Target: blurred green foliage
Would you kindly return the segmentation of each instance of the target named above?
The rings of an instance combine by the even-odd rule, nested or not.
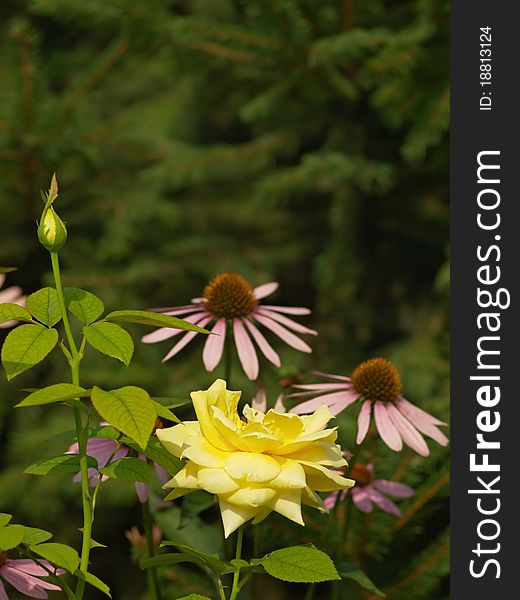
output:
[[[0,7],[0,216],[1,264],[18,266],[5,285],[20,284],[28,294],[51,280],[47,253],[37,244],[35,222],[42,208],[39,190],[47,186],[53,171],[58,173],[61,193],[56,205],[70,232],[62,255],[65,285],[86,288],[102,297],[108,309],[184,305],[219,271],[239,271],[255,285],[274,280],[281,282],[276,303],[311,307],[314,315],[304,322],[320,331],[309,357],[280,345],[283,367],[277,372],[264,365],[262,380],[273,401],[280,390],[279,382],[313,369],[348,374],[360,359],[381,355],[391,358],[402,372],[407,398],[444,419],[448,418],[448,245],[449,5],[447,0],[320,0],[88,0],[5,0]],[[400,503],[409,520],[396,529],[395,518],[382,513],[356,519],[348,552],[393,599],[447,599],[447,451],[435,447],[430,459],[398,455],[378,446],[377,476],[396,476],[419,489],[417,498]],[[13,410],[20,383],[0,386],[0,510],[14,511],[20,520],[55,531],[57,538],[78,542],[79,491],[66,477],[40,478],[19,475],[33,460],[65,450],[72,437],[73,421],[66,408]],[[81,379],[85,385],[141,385],[157,395],[182,395],[211,383],[215,376],[201,370],[201,340],[167,363],[159,363],[170,345],[136,346],[136,355],[129,369],[89,353]],[[141,520],[132,487],[118,484],[103,490],[93,537],[115,549],[93,551],[94,571],[112,585],[114,599],[145,598],[144,580],[138,568],[129,570],[130,548],[122,532]],[[220,534],[216,509],[189,505],[160,513],[159,522],[168,536],[183,535],[211,550]],[[305,530],[275,517],[263,526],[263,551],[296,541],[317,541],[325,518],[308,512]],[[190,591],[210,592],[212,583],[193,569],[180,568],[166,574],[172,599]],[[29,387],[68,380],[64,362],[56,352],[51,362],[18,379]],[[352,447],[356,413],[347,411],[340,419],[342,444]],[[301,597],[302,590],[260,581],[271,598]],[[256,387],[236,373],[233,384],[251,398]],[[352,583],[342,592],[349,598],[370,598]],[[317,588],[317,597],[329,598],[330,587]],[[423,495],[427,500],[419,513],[415,504]],[[145,329],[133,327],[136,341]]]

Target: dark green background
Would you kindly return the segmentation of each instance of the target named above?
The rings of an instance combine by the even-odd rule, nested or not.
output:
[[[312,308],[313,315],[301,321],[320,331],[309,357],[276,343],[284,365],[277,373],[264,363],[261,376],[274,402],[282,381],[312,369],[348,374],[361,359],[383,355],[393,360],[402,373],[407,398],[444,419],[448,414],[448,179],[449,69],[448,2],[444,0],[333,0],[168,1],[164,0],[5,0],[0,8],[0,263],[19,267],[6,284],[20,284],[28,293],[51,281],[48,255],[37,243],[34,227],[42,206],[39,192],[57,171],[61,193],[56,205],[70,232],[62,257],[65,285],[87,288],[102,297],[108,309],[182,305],[201,292],[206,282],[221,271],[238,271],[256,285],[273,280],[281,282],[275,303]],[[364,520],[358,512],[349,553],[395,599],[447,598],[447,489],[436,482],[446,475],[448,454],[431,443],[433,454],[427,461],[405,454],[408,461],[378,445],[377,475],[390,478],[397,471],[429,501],[396,532],[394,518],[379,512]],[[68,374],[57,351],[48,362],[0,389],[0,510],[15,511],[18,521],[54,529],[58,541],[79,542],[79,490],[65,477],[40,479],[19,474],[33,460],[65,450],[69,440],[49,437],[74,427],[67,409],[13,411],[21,389],[66,380]],[[129,369],[89,351],[81,382],[104,386],[139,385],[158,395],[182,395],[211,383],[214,376],[201,370],[201,340],[164,365],[159,362],[171,345],[136,346],[136,356]],[[116,549],[93,551],[93,570],[110,583],[116,600],[144,598],[143,578],[137,567],[130,568],[130,549],[122,532],[141,520],[131,487],[109,485],[102,495],[94,537]],[[319,545],[320,516],[309,511],[306,530],[275,517],[265,525],[265,551],[287,543],[313,541]],[[168,582],[168,600],[195,586],[202,593],[211,589],[206,579],[186,568]],[[192,519],[203,545],[210,546],[219,535],[218,514],[211,508]],[[357,409],[340,416],[342,444],[352,447]],[[262,582],[272,598],[302,597],[302,589]],[[234,383],[249,399],[256,387],[235,372]],[[354,584],[344,587],[345,598],[370,598]],[[320,585],[318,595],[329,598],[330,588]],[[145,328],[133,328],[136,343]],[[405,511],[413,499],[400,503]]]

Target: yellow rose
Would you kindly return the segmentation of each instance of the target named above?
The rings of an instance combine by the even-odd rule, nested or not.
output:
[[[256,525],[273,510],[303,526],[301,503],[325,510],[324,504],[316,492],[328,492],[353,487],[354,481],[343,477],[333,469],[347,465],[335,440],[337,436],[336,428],[324,429],[333,416],[327,406],[322,406],[311,415],[302,416],[270,410],[265,414],[246,405],[243,412],[245,421],[238,416],[237,408],[241,392],[227,390],[225,381],[219,379],[206,391],[193,392],[191,396],[198,421],[187,421],[169,428],[157,430],[157,436],[168,451],[180,458],[188,458],[188,463],[164,487],[173,489],[166,499],[174,499],[196,490],[202,489],[218,496],[219,503],[226,537],[251,518]]]

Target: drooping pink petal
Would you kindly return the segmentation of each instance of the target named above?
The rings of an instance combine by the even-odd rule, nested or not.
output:
[[[372,510],[372,503],[368,493],[367,492],[367,487],[360,487],[356,486],[351,489],[352,499],[357,508],[361,511],[365,513],[370,513]]]
[[[253,293],[256,299],[259,300],[270,295],[279,288],[279,284],[276,282],[270,282],[257,287],[253,289]]]
[[[396,404],[399,410],[419,431],[428,436],[438,443],[443,446],[447,445],[449,440],[437,427],[439,425],[448,425],[414,405],[401,396],[396,399]]]
[[[197,332],[190,331],[183,336],[171,349],[163,358],[161,362],[166,362],[174,356],[183,349],[186,345],[190,343],[193,338],[199,333]],[[211,319],[211,317],[206,317],[197,324],[201,327],[204,327]]]
[[[184,332],[185,330],[169,328],[160,328],[150,333],[145,335],[140,339],[144,343],[157,343],[174,337]],[[196,314],[190,315],[183,319],[193,324],[197,324],[209,315],[205,312],[197,312]]]
[[[411,448],[424,457],[429,455],[430,451],[422,436],[404,416],[399,411],[394,405],[388,404],[386,407],[388,416],[398,430],[404,442]]]
[[[154,462],[154,468],[157,475],[162,485],[164,485],[171,477],[165,470],[165,469],[158,464]]]
[[[244,321],[251,334],[261,351],[268,360],[277,367],[281,367],[281,362],[278,355],[263,335],[253,323],[246,318]]]
[[[330,494],[324,499],[324,505],[328,510],[332,510],[335,506],[337,497],[339,492],[335,491]]]
[[[385,512],[389,514],[392,514],[398,517],[401,516],[401,512],[397,506],[391,501],[385,497],[376,490],[371,486],[367,486],[367,493],[372,501],[380,508]]]
[[[393,496],[397,497],[406,498],[413,496],[415,494],[415,490],[409,486],[401,483],[387,480],[379,479],[375,479],[372,483],[373,487],[383,493]]]
[[[221,317],[215,324],[212,330],[212,335],[207,336],[203,352],[203,362],[206,369],[209,372],[213,371],[220,361],[222,356],[226,335],[226,320]]]
[[[191,302],[194,304],[202,304],[207,302],[207,299],[204,297],[195,297],[191,299]]]
[[[304,342],[288,330],[278,323],[263,315],[255,314],[255,317],[257,321],[269,329],[290,346],[300,351],[304,352],[311,353],[312,349]]]
[[[13,286],[0,291],[0,303],[16,303],[16,300],[21,298],[23,295],[23,290],[17,286]]]
[[[149,487],[146,483],[142,482],[135,482],[135,488],[139,501],[141,504],[145,504],[148,500],[149,491]]]
[[[0,600],[9,600],[9,599],[5,590],[5,588],[0,578]]]
[[[340,411],[349,406],[358,399],[359,396],[351,397],[349,396],[349,392],[335,392],[332,394],[324,394],[296,405],[289,411],[298,415],[302,415],[313,412],[318,408],[325,404],[329,407],[336,404],[340,404],[341,406]]]
[[[262,304],[262,307],[271,311],[287,314],[296,315],[307,315],[311,313],[310,309],[302,307],[288,307]]]
[[[385,406],[381,401],[376,401],[374,408],[375,422],[378,431],[386,445],[391,449],[395,451],[400,451],[402,448],[402,439],[400,434],[390,419]]]
[[[267,412],[267,399],[265,389],[264,387],[259,387],[252,400],[251,406],[254,410],[259,411],[264,413]]]
[[[48,597],[47,593],[44,588],[42,581],[28,574],[25,574],[18,570],[11,567],[4,566],[2,569],[2,577],[23,594],[33,598],[47,599]],[[50,589],[61,589],[57,586],[54,586]]]
[[[161,309],[161,312],[167,316],[178,316],[182,315],[201,311],[203,309],[199,305],[195,305],[191,304],[193,305],[188,305],[176,307]]]
[[[319,391],[328,391],[339,390],[350,389],[351,386],[345,382],[340,383],[328,383],[306,384],[296,384],[291,387],[299,389]]]
[[[244,371],[250,380],[256,380],[259,372],[259,362],[253,345],[245,329],[241,319],[235,318],[233,321],[233,330],[235,343],[238,355]]]
[[[276,412],[283,413],[287,412],[285,407],[284,405],[283,398],[284,400],[283,394],[280,394],[277,399],[275,403],[274,409]]]
[[[358,417],[358,430],[356,439],[356,443],[359,445],[363,442],[365,438],[369,428],[371,413],[371,400],[365,400],[360,410]]]
[[[27,559],[7,559],[4,564],[6,565],[33,576],[48,576],[48,571],[44,568],[36,564],[33,560]],[[40,559],[40,562],[54,572],[54,568],[46,561]]]
[[[351,380],[350,378],[345,376],[332,374],[319,371],[312,371],[312,375],[313,374],[319,377],[333,381],[350,382]]]
[[[304,334],[317,335],[317,331],[306,327],[282,315],[275,312],[265,310],[260,306],[255,308],[253,312],[253,316],[259,314],[267,317],[283,325],[289,329],[294,331],[298,333]]]

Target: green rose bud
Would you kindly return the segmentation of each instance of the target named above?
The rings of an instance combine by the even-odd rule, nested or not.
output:
[[[65,225],[55,211],[51,205],[43,212],[38,228],[38,238],[41,244],[50,252],[58,252],[67,240],[67,233]]]

